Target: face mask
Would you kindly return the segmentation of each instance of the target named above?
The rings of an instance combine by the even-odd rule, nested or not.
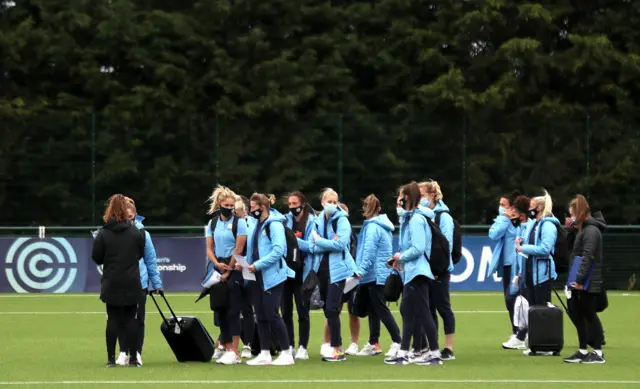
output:
[[[332,215],[336,212],[337,208],[337,205],[335,204],[325,204],[324,207],[326,214],[331,216]]]
[[[430,202],[429,199],[425,198],[422,198],[420,201],[420,205],[424,207],[428,207],[427,208],[430,206]]]
[[[228,219],[229,218],[233,215],[233,208],[231,208],[221,207],[220,210],[221,216],[222,216]]]
[[[499,214],[500,215],[504,215],[506,212],[506,208],[505,208],[501,206],[500,206],[498,210]]]
[[[249,215],[259,220],[263,212],[261,208],[258,209],[253,211],[252,211],[248,214],[251,214]]]
[[[300,207],[292,208],[290,208],[289,207],[290,211],[294,217],[299,215],[302,211],[302,206],[298,206]]]
[[[399,207],[396,208],[396,209],[398,217],[401,218],[406,214],[406,212],[403,208]]]
[[[528,214],[529,219],[536,219],[536,217],[538,214],[538,210],[536,209],[533,209],[529,210],[529,216]]]
[[[407,201],[403,198],[404,199],[400,199],[399,203],[401,208],[405,209],[405,207],[407,203]]]
[[[576,222],[576,218],[575,217],[571,217],[571,220],[574,225]]]

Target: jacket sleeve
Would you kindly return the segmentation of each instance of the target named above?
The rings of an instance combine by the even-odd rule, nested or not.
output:
[[[453,218],[448,214],[444,213],[441,217],[440,222],[441,226],[440,226],[442,234],[444,235],[447,240],[449,244],[449,254],[451,255],[452,253],[454,242],[453,243],[454,227]]]
[[[266,268],[276,263],[281,260],[284,254],[286,244],[284,228],[283,224],[279,222],[271,222],[270,227],[272,249],[266,256],[253,263],[257,270],[261,271]]]
[[[506,216],[499,215],[494,221],[489,231],[488,235],[491,240],[496,241],[501,239],[504,237],[508,227],[511,222]]]
[[[92,255],[92,259],[96,264],[100,265],[104,265],[104,254],[105,256],[104,243],[103,238],[101,233],[98,233],[97,237],[93,240]]]
[[[580,267],[577,273],[576,282],[580,284],[584,285],[591,269],[596,260],[596,251],[600,242],[601,236],[599,231],[596,227],[584,228],[583,245],[583,250],[581,255],[583,259]]]
[[[541,237],[535,245],[531,244],[527,244],[522,246],[522,252],[526,255],[543,258],[547,258],[551,253],[555,245],[557,237],[557,230],[555,225],[551,222],[547,222],[541,224],[538,228],[542,229],[541,233]]]
[[[426,237],[425,230],[427,221],[422,217],[417,217],[413,216],[409,222],[409,226],[408,226],[411,239],[411,247],[401,253],[400,260],[402,262],[408,262],[416,260],[422,256],[426,250]]]
[[[340,237],[337,240],[333,239],[318,238],[315,243],[320,250],[320,252],[324,252],[328,251],[333,252],[343,252],[348,246],[350,242],[351,234],[351,225],[346,217],[339,217],[337,224],[337,229],[336,234]]]
[[[296,238],[298,243],[298,246],[301,252],[308,253],[310,252],[309,246],[310,246],[308,242],[306,240],[298,238]]]
[[[377,228],[372,228],[368,227],[363,238],[363,249],[359,258],[356,259],[357,272],[364,277],[368,272],[376,258],[377,248],[376,250],[377,243],[379,240],[379,232]]]
[[[145,238],[144,257],[143,257],[145,265],[147,269],[148,275],[152,285],[152,289],[162,289],[162,282],[160,274],[157,263],[157,257],[155,249],[149,233],[145,231]]]

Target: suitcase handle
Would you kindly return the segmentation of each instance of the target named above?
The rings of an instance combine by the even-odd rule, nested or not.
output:
[[[181,328],[181,324],[178,319],[178,318],[172,309],[163,291],[160,294],[175,320],[176,324],[180,326]],[[152,293],[149,293],[161,316],[167,327],[169,327],[169,323],[160,307]]]

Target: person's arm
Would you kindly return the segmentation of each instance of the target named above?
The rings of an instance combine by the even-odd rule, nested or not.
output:
[[[508,227],[512,222],[505,216],[499,215],[494,221],[489,231],[488,235],[491,240],[496,241],[501,239],[504,237]]]
[[[104,259],[105,251],[103,237],[102,238],[102,232],[97,235],[93,242],[92,253],[92,259],[96,264],[100,265],[104,265]]]
[[[600,231],[595,227],[583,229],[584,234],[583,239],[582,262],[576,276],[576,284],[584,285],[593,265],[596,260],[597,249],[601,239]]]
[[[156,290],[162,289],[163,285],[157,263],[157,255],[149,233],[145,230],[145,237],[144,256],[143,258],[153,289]]]
[[[335,232],[338,238],[339,239],[327,239],[320,237],[315,240],[315,245],[323,251],[320,252],[324,252],[328,251],[333,252],[343,252],[348,246],[350,242],[351,234],[351,225],[346,217],[339,217],[337,224],[337,231]]]
[[[365,231],[362,241],[363,241],[363,248],[360,256],[356,258],[357,273],[362,277],[366,275],[370,269],[372,264],[376,259],[377,248],[377,244],[380,238],[377,228],[373,227],[368,227]]]
[[[284,226],[279,222],[273,222],[269,224],[270,232],[272,247],[271,251],[266,255],[253,263],[257,271],[261,271],[266,268],[276,263],[281,260],[284,254],[286,245]]]
[[[401,253],[399,260],[402,262],[408,262],[416,260],[423,256],[426,250],[426,241],[425,228],[427,228],[426,223],[427,223],[424,217],[414,215],[409,222],[409,233],[411,237],[411,247]]]
[[[541,233],[541,237],[537,243],[538,244],[530,244],[522,245],[521,252],[526,255],[544,258],[548,257],[555,246],[555,244],[557,237],[557,230],[555,225],[551,222],[547,222],[537,227],[542,229]]]

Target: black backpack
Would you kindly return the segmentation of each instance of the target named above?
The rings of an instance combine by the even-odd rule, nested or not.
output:
[[[357,234],[353,231],[353,227],[351,230],[349,249],[351,255],[354,260],[356,259],[357,251],[357,245],[358,239]],[[337,224],[339,219],[335,219],[332,223],[333,230],[337,235]],[[343,251],[343,261],[345,258],[345,254]]]
[[[284,228],[285,233],[286,247],[286,252],[283,256],[288,267],[295,271],[297,273],[303,270],[304,266],[303,259],[300,253],[296,235],[292,230],[282,223]],[[271,240],[270,231],[270,223],[265,228],[266,233],[269,240]],[[280,261],[280,268],[282,268],[282,261]]]
[[[428,256],[425,252],[424,254],[428,261],[433,275],[437,277],[446,274],[448,270],[450,262],[449,259],[449,243],[445,236],[442,233],[438,225],[437,225],[429,218],[422,215],[425,218],[430,228],[432,233],[431,252],[431,256]]]
[[[453,247],[451,255],[453,264],[459,263],[462,257],[462,240],[461,227],[456,219],[452,218],[454,226],[453,241]],[[435,224],[439,226],[440,224],[440,217],[443,212],[451,214],[447,211],[437,211],[435,218]]]
[[[403,282],[401,276],[397,272],[393,271],[388,277],[385,283],[384,288],[384,295],[385,301],[390,302],[397,302],[401,296],[403,289]]]

